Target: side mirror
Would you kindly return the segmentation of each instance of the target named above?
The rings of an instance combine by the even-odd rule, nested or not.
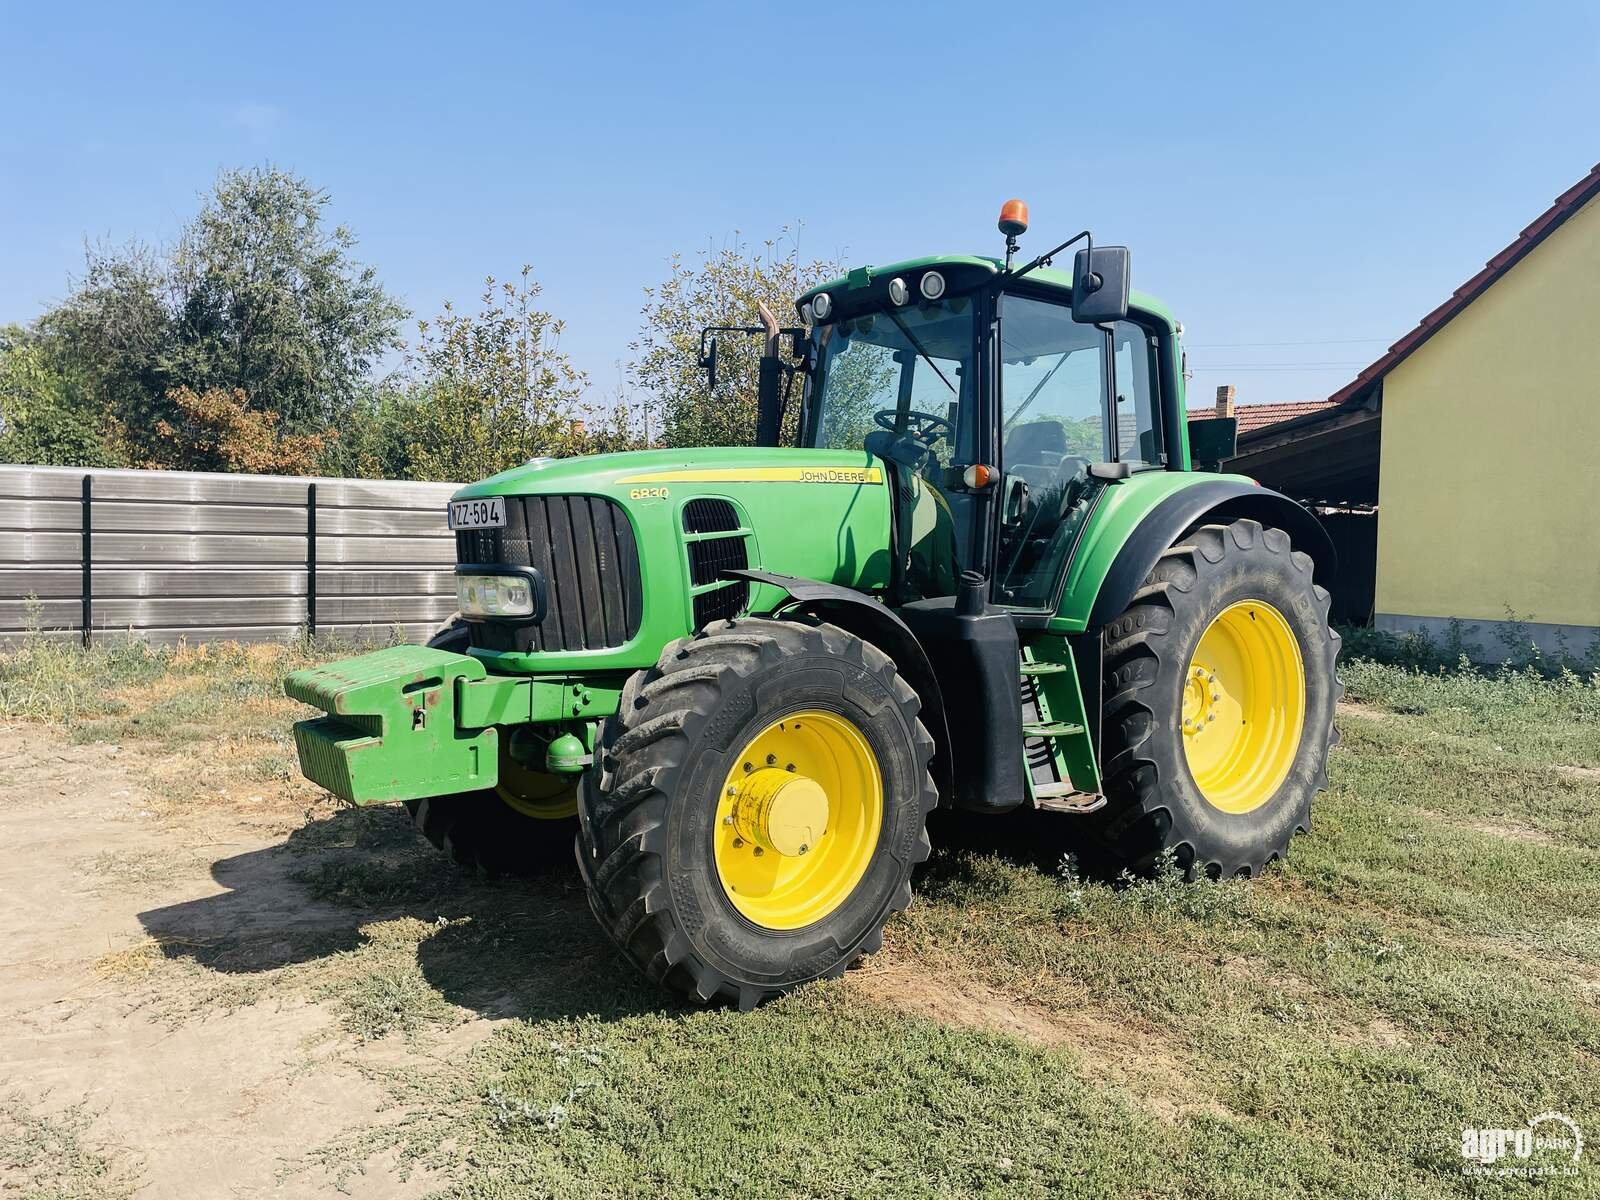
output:
[[[1237,445],[1237,417],[1214,417],[1189,422],[1187,427],[1191,462],[1195,469],[1219,471],[1224,461],[1235,456]]]
[[[1130,260],[1129,248],[1121,246],[1095,246],[1091,252],[1088,248],[1077,251],[1074,261],[1072,312],[1074,321],[1089,324],[1111,323],[1125,319],[1128,313]]]
[[[715,335],[709,339],[709,346],[699,359],[698,365],[707,372],[708,382],[708,390],[714,394],[717,383],[717,369],[719,341]]]

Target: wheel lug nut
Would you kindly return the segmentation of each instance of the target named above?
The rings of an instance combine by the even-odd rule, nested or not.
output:
[[[799,854],[803,855],[809,852],[809,845],[803,843],[799,848]]]
[[[785,769],[789,772],[794,772],[796,768],[794,763],[788,763]]]
[[[730,797],[737,796],[737,789],[731,785],[726,788],[726,794]]]
[[[759,857],[763,855],[764,851],[762,847],[756,846],[754,849],[755,856]]]
[[[734,824],[734,818],[732,814],[729,814],[724,816],[722,823],[730,826]]]
[[[766,764],[769,766],[775,764],[776,760],[775,754],[768,754],[766,758]]]
[[[1215,713],[1211,713],[1207,715],[1207,722],[1214,722],[1216,718]]]
[[[732,844],[734,848],[742,848],[744,842],[741,837],[736,836],[733,840]]]
[[[743,765],[743,769],[747,774],[753,770],[753,765],[749,762],[745,762]]]

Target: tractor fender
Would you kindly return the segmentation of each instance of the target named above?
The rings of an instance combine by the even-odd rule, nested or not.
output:
[[[1329,588],[1337,569],[1337,554],[1330,538],[1311,511],[1285,495],[1264,487],[1230,480],[1212,480],[1172,493],[1153,507],[1122,546],[1101,583],[1088,619],[1087,631],[1098,631],[1123,612],[1162,554],[1193,527],[1250,518],[1285,531],[1296,547],[1314,560],[1314,582]]]
[[[942,800],[947,803],[954,794],[952,748],[941,688],[931,663],[916,636],[897,614],[867,594],[847,587],[755,569],[726,570],[723,576],[741,578],[779,588],[787,594],[787,599],[775,606],[771,615],[780,618],[801,613],[813,615],[873,644],[888,656],[921,701],[920,720],[935,742],[935,752],[930,768]]]

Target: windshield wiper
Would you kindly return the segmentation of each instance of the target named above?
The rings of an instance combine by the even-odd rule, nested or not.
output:
[[[891,310],[887,313],[923,360],[933,369],[940,379],[951,392],[959,398],[959,391],[947,378],[927,353],[924,347],[896,312]]]
[[[1021,405],[1004,424],[1003,430],[1010,429],[1053,377],[1073,351],[1068,350],[1035,386]]]

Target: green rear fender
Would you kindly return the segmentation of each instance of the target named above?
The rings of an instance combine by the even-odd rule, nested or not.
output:
[[[1299,503],[1244,476],[1151,471],[1108,485],[1092,513],[1069,570],[1059,609],[1049,626],[1053,632],[1074,633],[1100,628],[1123,612],[1163,552],[1195,525],[1251,518],[1286,531],[1297,548],[1313,557],[1316,582],[1328,588],[1338,563],[1334,547],[1316,517]]]

